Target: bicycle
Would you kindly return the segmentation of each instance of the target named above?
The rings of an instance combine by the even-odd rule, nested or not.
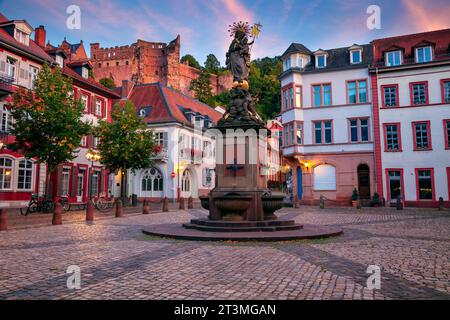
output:
[[[54,201],[43,196],[39,196],[39,194],[33,194],[26,208],[20,208],[21,215],[26,216],[32,213],[39,212],[50,213],[55,209],[55,205]],[[69,201],[67,196],[63,196],[58,200],[61,205],[64,211],[69,211],[70,207]]]
[[[108,201],[104,195],[92,199],[95,208],[100,211],[103,212],[105,212],[113,208],[115,204],[114,198],[112,198],[109,200]]]

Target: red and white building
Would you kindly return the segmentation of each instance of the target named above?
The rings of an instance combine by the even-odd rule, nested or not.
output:
[[[38,72],[44,63],[52,63],[53,59],[30,37],[34,30],[26,20],[10,20],[0,13],[0,202],[2,206],[17,202],[27,202],[33,193],[37,193],[39,189],[44,187],[38,185],[39,175],[45,177],[45,165],[38,166],[37,159],[26,159],[22,154],[6,149],[7,144],[13,142],[14,138],[10,133],[12,119],[6,106],[11,95],[18,87],[32,89]],[[36,30],[35,34],[38,39],[42,35]]]
[[[377,191],[391,204],[400,194],[406,206],[436,206],[440,196],[449,205],[450,193],[450,29],[374,40],[372,44],[374,49],[374,61],[370,68],[373,102],[373,114],[375,122],[375,148],[377,176]]]
[[[293,43],[282,56],[283,64],[283,72],[280,76],[282,93],[283,154],[292,171],[293,197],[304,204],[313,204],[319,202],[320,196],[324,196],[335,204],[345,205],[350,204],[353,188],[357,189],[362,199],[370,199],[374,192],[374,152],[372,102],[372,97],[369,89],[371,84],[368,69],[373,57],[371,45],[353,45],[349,47],[326,50],[320,49],[314,52],[301,44]]]

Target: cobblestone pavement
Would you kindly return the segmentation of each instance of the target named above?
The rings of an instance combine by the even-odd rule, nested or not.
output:
[[[90,225],[80,222],[67,223],[61,226],[44,226],[0,232],[0,299],[254,299],[450,299],[450,212],[422,209],[408,209],[397,211],[392,209],[368,208],[358,211],[352,208],[328,208],[323,210],[313,207],[302,207],[298,209],[283,209],[278,216],[306,224],[339,225],[344,229],[344,235],[333,239],[268,243],[204,242],[181,241],[144,236],[141,231],[143,227],[154,224],[187,222],[190,218],[206,217],[206,212],[199,209],[147,215],[129,215],[123,218],[101,219]],[[368,265],[378,265],[381,269],[381,290],[371,290],[366,287]],[[71,264],[81,267],[81,290],[69,290],[66,285],[69,275],[65,272]]]

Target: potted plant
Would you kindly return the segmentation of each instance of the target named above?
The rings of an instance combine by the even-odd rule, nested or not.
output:
[[[352,193],[352,206],[355,208],[357,208],[358,204],[359,197],[358,192],[356,188],[355,187]]]
[[[372,203],[374,207],[380,207],[381,203],[379,195],[376,191],[373,196]]]

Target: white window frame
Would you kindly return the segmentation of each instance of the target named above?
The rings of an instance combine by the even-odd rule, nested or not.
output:
[[[351,50],[350,53],[350,60],[351,64],[361,64],[362,62],[362,50],[360,49],[356,50]],[[354,59],[353,54],[357,52],[359,52],[359,61],[354,61]]]
[[[284,71],[286,71],[290,69],[291,69],[291,56],[290,56],[284,60],[283,63]]]
[[[6,106],[4,103],[0,109],[0,132],[9,132],[10,130],[11,123],[12,119],[10,111]]]
[[[61,195],[66,196],[69,194],[69,190],[71,171],[71,167],[63,167],[62,173],[61,176]]]
[[[3,191],[9,191],[13,190],[14,176],[15,163],[14,159],[13,159],[9,157],[3,157],[3,155],[0,159],[5,159],[1,162],[8,160],[11,162],[11,166],[7,166],[0,163],[0,171],[4,176],[7,169],[10,172],[9,177],[10,175],[9,183],[9,187],[5,189],[5,181],[4,179],[0,179],[0,190]]]
[[[403,61],[403,57],[402,52],[401,50],[393,50],[395,51],[390,51],[385,53],[385,62],[386,66],[391,67],[402,65]],[[395,64],[395,56],[394,59],[394,64],[390,64],[389,61],[389,56],[392,55],[396,54],[397,52],[399,55],[399,63],[397,64]]]
[[[84,106],[84,111],[87,112],[89,111],[89,102],[88,95],[87,95],[83,93],[81,95],[81,100]]]
[[[101,116],[102,114],[102,107],[103,103],[102,100],[98,99],[96,99],[96,104],[95,111],[96,115]]]
[[[415,53],[416,63],[425,63],[433,61],[433,53],[432,46],[422,46],[424,47],[419,47],[415,49]],[[429,49],[430,53],[430,60],[426,60],[425,57],[425,51],[423,51],[423,61],[419,61],[419,51],[422,50],[426,50],[424,49]]]
[[[88,77],[89,79],[89,71],[86,67],[82,67],[82,77],[87,79]]]
[[[6,75],[14,79],[14,81],[18,79],[16,79],[17,65],[17,60],[11,57],[7,57],[6,62]]]
[[[64,61],[63,57],[57,54],[55,58],[56,63],[57,63],[62,69],[64,65]]]
[[[17,190],[20,191],[29,191],[33,189],[34,168],[34,163],[32,160],[26,159],[21,159],[18,161],[17,180]],[[23,187],[19,187],[19,181],[20,171],[24,171],[24,176]],[[29,183],[30,187],[28,188],[25,187],[27,183],[26,180],[27,176],[26,172],[30,172],[29,181]],[[25,162],[25,167],[21,167],[21,163]],[[31,162],[31,168],[28,168],[27,165],[30,164]]]
[[[325,54],[321,54],[316,56],[316,68],[326,68],[327,66],[327,55]],[[319,58],[322,57],[324,58],[324,65],[322,66],[319,65]]]
[[[38,68],[31,65],[30,64],[29,71],[29,87],[30,89],[34,89],[34,84],[38,74],[39,70]]]

